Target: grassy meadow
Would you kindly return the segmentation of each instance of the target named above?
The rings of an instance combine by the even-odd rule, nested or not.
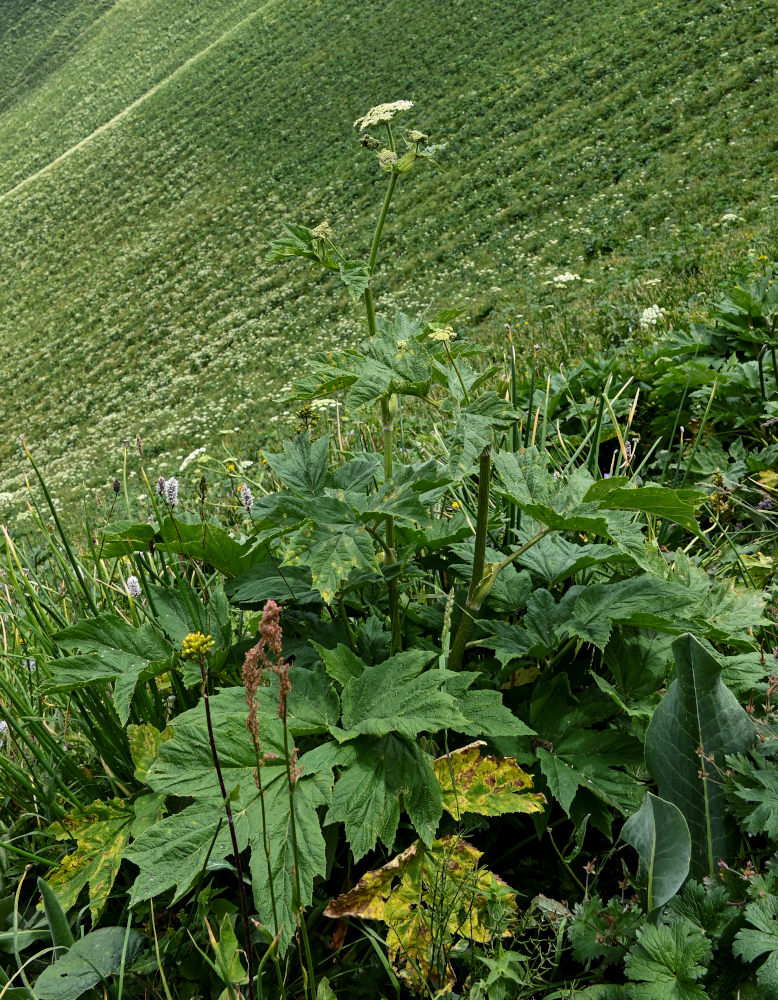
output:
[[[249,460],[289,417],[286,385],[313,349],[356,342],[364,329],[341,293],[303,301],[304,269],[283,280],[262,262],[269,241],[290,214],[312,226],[326,219],[357,256],[371,220],[380,171],[361,160],[351,122],[377,101],[409,98],[424,106],[418,126],[448,145],[440,160],[445,172],[421,178],[411,197],[398,190],[382,250],[392,288],[385,307],[438,308],[443,302],[465,309],[469,331],[503,357],[505,320],[511,317],[552,364],[592,347],[629,342],[642,309],[655,303],[679,318],[720,284],[732,259],[770,242],[778,197],[773,178],[776,53],[771,41],[771,3],[573,3],[560,10],[544,2],[472,4],[352,4],[221,2],[13,3],[0,12],[0,148],[0,370],[5,388],[0,457],[2,508],[11,519],[24,507],[24,467],[17,435],[24,433],[61,499],[79,499],[111,479],[121,463],[121,442],[140,433],[161,474],[170,475],[194,448],[229,449]],[[433,283],[416,292],[413,276],[423,264],[434,264]],[[552,281],[565,272],[580,276],[565,286]]]

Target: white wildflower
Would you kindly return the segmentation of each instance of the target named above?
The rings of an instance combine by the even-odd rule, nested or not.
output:
[[[240,501],[248,513],[250,513],[254,503],[254,498],[251,490],[247,483],[243,483],[239,490],[239,495]]]
[[[141,596],[141,585],[136,575],[129,575],[125,582],[125,587],[128,595],[132,598],[137,598]]]
[[[183,471],[207,451],[205,447],[201,447],[196,449],[184,458],[179,467],[179,471]]]
[[[720,222],[725,223],[739,221],[739,217],[736,213],[732,212],[727,212],[721,217]]]
[[[361,118],[357,119],[354,123],[354,127],[358,127],[360,131],[364,130],[375,125],[390,123],[400,113],[413,107],[413,102],[406,100],[401,100],[391,103],[387,103],[376,106],[372,108]]]
[[[6,736],[8,732],[8,724],[6,720],[0,720],[0,746],[2,746],[5,740]]]
[[[664,308],[660,308],[657,304],[653,304],[645,309],[640,315],[639,324],[642,329],[648,329],[649,327],[656,326],[659,320],[664,316],[666,311]]]
[[[171,508],[177,506],[178,502],[178,493],[179,485],[178,480],[174,477],[172,477],[164,482],[164,497],[166,502]]]
[[[563,273],[555,276],[552,279],[555,284],[565,284],[576,280],[580,280],[580,275],[567,271]]]

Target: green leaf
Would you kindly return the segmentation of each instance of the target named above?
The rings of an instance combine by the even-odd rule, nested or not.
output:
[[[290,223],[282,223],[285,235],[272,240],[265,258],[266,263],[274,263],[284,261],[291,257],[299,257],[321,265],[330,270],[337,270],[342,256],[334,247],[328,239],[319,238],[313,235],[313,231],[304,226]]]
[[[329,981],[325,976],[318,981],[316,999],[317,1000],[337,1000],[336,996],[330,985]]]
[[[335,785],[326,823],[343,822],[352,853],[357,861],[373,848],[379,838],[389,850],[393,847],[399,821],[402,803],[423,842],[431,844],[441,813],[441,789],[435,778],[431,758],[412,741],[394,734],[387,734],[381,738],[361,737],[341,747],[332,762],[343,770]]]
[[[116,710],[122,723],[127,722],[133,693],[139,680],[151,678],[169,668],[168,661],[174,652],[172,645],[157,634],[149,623],[135,628],[117,615],[106,612],[55,633],[53,637],[61,649],[82,649],[84,654],[51,661],[50,666],[52,678],[49,684],[50,690],[61,691],[105,681],[113,681]]]
[[[74,1000],[89,989],[103,982],[120,971],[124,961],[124,968],[130,968],[146,939],[139,932],[121,927],[107,927],[91,931],[81,938],[62,956],[44,970],[35,982],[35,993],[39,1000]]]
[[[232,844],[224,810],[219,800],[206,803],[197,802],[178,813],[164,818],[147,829],[125,850],[124,857],[140,868],[131,891],[130,901],[132,905],[175,888],[173,903],[177,902],[192,886],[208,860],[218,861],[232,853]],[[248,838],[248,824],[245,818],[245,806],[233,798],[231,803],[239,849],[245,848]]]
[[[774,842],[778,837],[778,766],[772,761],[767,761],[755,756],[752,760],[742,754],[732,754],[727,757],[727,765],[734,773],[727,788],[729,800],[742,828],[750,835],[765,833]]]
[[[42,878],[37,878],[37,886],[41,894],[45,914],[51,935],[53,947],[60,950],[70,948],[74,943],[74,938],[61,903],[52,889]]]
[[[129,840],[134,813],[133,808],[121,799],[113,799],[106,802],[96,801],[82,809],[74,809],[62,820],[53,824],[48,830],[59,840],[71,839],[76,842],[76,850],[62,858],[57,869],[48,879],[49,886],[57,895],[62,906],[66,911],[75,905],[82,888],[88,883],[92,923],[96,924],[107,902],[121,863],[122,853]]]
[[[745,908],[745,918],[751,926],[741,929],[735,937],[732,948],[734,954],[745,962],[753,962],[766,955],[756,972],[757,981],[770,998],[774,997],[778,991],[778,900],[772,893],[767,893],[760,900],[749,903]]]
[[[568,477],[556,481],[548,470],[546,457],[533,447],[515,452],[498,452],[493,457],[493,464],[500,478],[496,491],[510,500],[529,516],[542,524],[554,529],[579,532],[589,532],[610,538],[608,521],[600,511],[600,503],[583,501],[583,497],[593,480],[581,467]]]
[[[586,587],[574,602],[572,615],[566,627],[566,634],[578,636],[604,650],[608,642],[613,624],[628,625],[675,631],[681,630],[675,625],[674,615],[680,619],[684,612],[693,603],[688,590],[672,582],[646,574],[613,583],[594,584]]]
[[[283,454],[266,453],[268,464],[277,477],[293,492],[299,496],[311,498],[322,495],[328,480],[329,436],[326,435],[312,442],[308,433],[303,433],[283,443]]]
[[[346,287],[353,301],[358,301],[362,297],[370,282],[370,273],[367,265],[360,261],[345,261],[340,263],[340,274],[342,282]]]
[[[479,749],[487,744],[483,742],[476,742],[435,760],[434,772],[443,794],[443,808],[458,820],[467,812],[490,816],[502,815],[508,813],[533,813],[542,812],[546,803],[545,795],[528,791],[532,788],[532,777],[521,770],[512,758],[498,759],[492,756],[482,756]]]
[[[599,500],[603,508],[644,512],[677,523],[699,537],[703,537],[695,518],[695,508],[705,500],[705,494],[694,490],[676,490],[654,485],[637,488],[625,488],[611,480],[602,479],[593,484],[584,496],[585,501]]]
[[[692,873],[696,876],[715,875],[717,860],[732,857],[734,828],[726,806],[724,788],[720,775],[726,754],[746,751],[755,741],[754,727],[749,717],[721,680],[721,664],[698,640],[688,633],[673,643],[677,677],[656,709],[646,734],[645,754],[647,767],[657,782],[660,797],[678,806],[687,821],[692,842]]]
[[[150,543],[154,540],[156,533],[155,527],[147,523],[123,522],[116,522],[108,528],[102,530],[100,534],[100,542],[98,550],[103,558],[115,558],[125,555],[131,555],[137,551],[148,551]]]
[[[711,945],[699,928],[685,920],[679,920],[671,926],[646,924],[637,932],[637,942],[630,950],[625,961],[625,971],[630,979],[640,984],[631,988],[630,996],[639,1000],[707,1000],[708,995],[697,981],[703,978],[708,970],[705,964],[711,959]]]
[[[172,737],[174,732],[172,727],[168,726],[161,732],[149,723],[141,725],[131,725],[127,727],[128,741],[133,762],[135,766],[134,777],[139,781],[144,782],[150,768],[159,755],[159,749],[164,742]]]
[[[320,595],[311,588],[311,572],[307,566],[292,566],[280,567],[270,560],[257,564],[228,583],[225,588],[225,592],[231,604],[246,608],[258,609],[271,599],[279,603],[290,601],[296,604],[308,604],[320,601]]]
[[[264,810],[256,799],[250,812],[251,850],[250,871],[255,904],[260,918],[272,931],[274,936],[280,932],[279,951],[283,955],[295,935],[297,914],[312,903],[314,879],[327,871],[326,850],[317,808],[328,801],[329,793],[313,776],[307,776],[303,764],[303,777],[296,783],[291,801],[285,770],[275,775],[264,774],[271,769],[263,768],[262,782]],[[295,857],[291,815],[292,806],[294,810],[297,851],[297,863]],[[297,898],[296,877],[299,878],[301,897]],[[270,852],[269,865],[265,851],[268,845]]]
[[[688,875],[691,851],[691,840],[685,820],[678,807],[648,792],[640,810],[626,821],[622,829],[621,838],[637,851],[648,880],[648,911],[664,906],[678,891]]]
[[[345,686],[350,680],[357,678],[362,674],[367,665],[354,653],[347,647],[339,644],[333,649],[328,649],[317,643],[313,643],[320,655],[328,674],[336,680],[341,686]]]
[[[413,739],[420,731],[436,732],[444,728],[459,729],[468,722],[457,707],[453,696],[440,689],[450,673],[442,670],[424,670],[434,657],[428,651],[409,649],[374,667],[366,667],[362,674],[346,683],[342,695],[342,726],[351,734],[382,736],[394,731]]]
[[[599,731],[574,728],[554,742],[553,753],[539,747],[537,753],[542,771],[554,796],[568,815],[578,787],[587,789],[609,805],[615,807],[623,814],[632,813],[643,797],[643,787],[634,776],[621,770],[622,766],[638,767],[641,755],[640,743],[632,737],[612,729]]]
[[[218,524],[207,521],[187,522],[180,515],[174,519],[169,516],[164,518],[155,538],[155,544],[161,551],[181,554],[209,565],[227,577],[233,577],[246,571],[250,566],[266,557],[266,548],[257,545],[254,539],[239,540],[232,538],[227,530]]]

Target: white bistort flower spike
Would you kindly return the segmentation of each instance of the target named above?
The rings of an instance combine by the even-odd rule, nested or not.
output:
[[[127,577],[125,584],[126,590],[130,598],[138,598],[141,594],[141,585],[136,575],[131,575]]]
[[[178,480],[174,476],[164,482],[164,497],[166,502],[171,508],[176,506],[178,503],[178,491],[179,485]]]

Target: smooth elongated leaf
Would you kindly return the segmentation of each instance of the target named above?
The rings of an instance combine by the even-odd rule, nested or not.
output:
[[[50,830],[58,840],[73,839],[76,843],[76,850],[63,858],[58,867],[47,879],[65,911],[74,906],[83,887],[88,884],[91,919],[95,925],[106,904],[120,867],[123,851],[129,840],[132,823],[135,817],[133,807],[118,798],[106,802],[96,801],[82,809],[74,809],[63,820],[51,825]]]
[[[645,755],[647,767],[657,782],[660,796],[678,807],[686,819],[692,839],[692,873],[696,876],[715,875],[717,860],[731,858],[734,828],[726,806],[724,788],[719,771],[724,764],[726,754],[746,751],[756,739],[752,721],[721,680],[721,664],[694,636],[687,634],[674,641],[673,646],[677,676],[654,713],[646,735]]]
[[[402,807],[406,810],[416,830],[427,845],[431,843],[441,815],[441,790],[433,771],[432,759],[411,740],[388,733],[381,738],[361,737],[341,747],[334,756],[333,764],[343,769],[334,789],[331,806],[327,815],[326,823],[343,822],[354,859],[358,860],[374,847],[379,838],[389,850],[393,847]]]
[[[680,810],[674,805],[648,792],[640,810],[626,821],[621,832],[621,838],[637,851],[648,880],[648,912],[665,905],[678,891],[688,876],[691,852],[691,840],[687,824]]]
[[[120,927],[108,927],[91,931],[79,940],[62,956],[44,970],[35,982],[35,994],[39,1000],[75,1000],[89,989],[107,980],[121,970],[123,961],[125,970],[132,965],[144,942],[144,937],[140,932]]]
[[[486,745],[482,740],[457,750],[434,761],[434,773],[443,793],[443,808],[457,819],[468,812],[489,816],[495,816],[510,813],[527,813],[542,812],[546,803],[545,795],[531,791],[533,783],[531,776],[519,768],[515,760],[508,758],[500,760],[495,757],[481,754],[481,747]]]

